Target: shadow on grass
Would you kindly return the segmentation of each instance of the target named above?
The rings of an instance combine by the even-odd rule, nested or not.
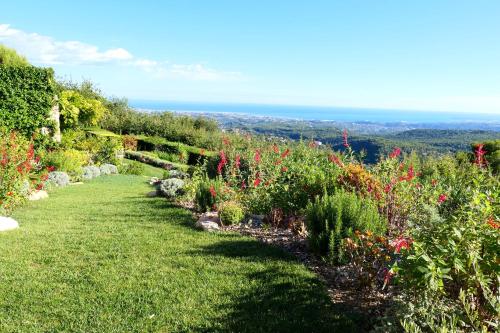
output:
[[[254,240],[242,239],[237,240],[232,238],[204,247],[197,251],[197,255],[218,256],[241,259],[259,263],[267,262],[266,268],[259,271],[246,274],[245,278],[254,286],[249,292],[243,294],[219,312],[225,316],[213,318],[212,322],[217,323],[216,331],[221,332],[358,332],[363,331],[355,324],[356,320],[341,307],[333,304],[326,293],[325,287],[318,278],[314,277],[295,266],[290,265],[295,259],[278,248],[260,243]],[[196,332],[203,332],[210,331],[205,328],[197,328]]]

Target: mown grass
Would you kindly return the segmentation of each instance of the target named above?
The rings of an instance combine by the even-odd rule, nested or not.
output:
[[[14,214],[22,228],[0,234],[0,331],[5,332],[290,332],[340,332],[359,331],[354,322],[331,304],[322,283],[310,272],[281,250],[235,234],[210,234],[193,229],[193,219],[188,211],[174,207],[162,198],[147,198],[143,195],[150,190],[143,177],[119,175],[99,178],[83,185],[64,188],[53,192],[49,199],[32,203]]]

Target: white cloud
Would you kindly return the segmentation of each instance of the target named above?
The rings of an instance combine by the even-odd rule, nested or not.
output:
[[[37,34],[38,33],[29,33],[13,28],[6,24],[0,24],[0,42],[14,48],[29,58],[33,63],[38,64],[54,65],[59,64],[87,64],[104,63],[116,61],[130,60],[134,57],[126,50],[122,48],[118,48],[101,51],[95,46],[77,41],[57,41],[50,37]]]
[[[188,80],[207,81],[234,80],[242,77],[240,73],[219,71],[208,67],[202,64],[171,64],[167,62],[148,59],[137,58],[124,48],[116,48],[101,50],[96,46],[78,41],[58,41],[53,38],[12,28],[7,24],[0,24],[0,42],[15,49],[20,53],[26,56],[32,63],[42,65],[77,65],[100,64],[116,64],[135,67],[152,74],[156,78],[172,78]]]

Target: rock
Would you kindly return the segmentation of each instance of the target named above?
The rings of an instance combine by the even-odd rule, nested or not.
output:
[[[6,217],[0,216],[0,231],[12,230],[15,229],[19,228],[19,226],[18,222],[13,219],[9,217]]]
[[[262,226],[265,216],[266,215],[259,215],[251,214],[248,219],[247,222],[247,224],[251,226],[253,228],[259,228]]]
[[[38,190],[40,191],[35,191],[33,192],[28,196],[28,200],[33,201],[39,200],[42,199],[48,198],[48,193],[44,190]]]
[[[207,212],[202,214],[198,220],[195,225],[196,227],[205,231],[217,231],[220,229],[219,224],[220,224],[220,220],[217,212]]]

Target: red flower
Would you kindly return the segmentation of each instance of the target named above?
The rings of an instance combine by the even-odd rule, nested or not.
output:
[[[216,191],[213,185],[211,185],[209,190],[212,197],[215,198],[217,195]]]
[[[341,162],[339,157],[334,154],[330,154],[328,157],[329,161],[336,164],[337,166],[342,167],[343,167],[343,163]]]
[[[281,168],[281,172],[287,172],[288,171],[288,167],[284,166]]]
[[[384,287],[389,284],[391,280],[394,275],[394,274],[391,270],[387,269],[386,270],[384,277]]]
[[[447,198],[446,194],[440,194],[438,199],[438,203],[442,203],[447,200]]]
[[[239,169],[241,164],[240,157],[240,155],[236,155],[235,160],[235,165],[237,169]]]
[[[486,152],[487,151],[483,150],[484,146],[484,144],[478,144],[476,149],[475,152],[475,164],[480,167],[481,167],[485,164],[484,155]]]
[[[39,184],[36,186],[36,190],[38,190],[38,191],[42,189],[43,188],[43,184],[39,183],[41,184]]]
[[[411,245],[412,241],[410,238],[405,238],[401,236],[391,242],[391,244],[394,248],[395,253],[401,253],[399,252],[403,249],[409,249]]]
[[[274,153],[279,154],[279,148],[275,143],[272,148],[273,148]]]
[[[222,174],[222,171],[224,167],[227,163],[227,159],[225,154],[224,151],[221,150],[219,154],[220,158],[219,164],[218,164],[217,168],[218,174]]]
[[[490,217],[487,222],[488,225],[495,229],[500,229],[500,223],[494,221],[493,217]]]
[[[391,158],[395,158],[399,156],[400,156],[401,152],[401,149],[399,147],[395,147],[393,151],[390,153],[389,157]]]
[[[241,184],[241,189],[245,189],[247,186],[245,181],[243,180]]]
[[[283,159],[289,155],[290,151],[291,150],[287,148],[281,155],[282,160]]]
[[[348,130],[344,129],[343,133],[342,137],[343,135],[343,145],[346,149],[347,148],[349,147],[348,140],[348,136],[347,131]]]
[[[51,172],[55,170],[55,167],[53,166],[48,166],[47,169],[48,172]]]
[[[437,186],[438,181],[436,179],[432,179],[431,182],[432,186],[435,186],[433,187]]]
[[[392,188],[392,184],[387,184],[384,188],[384,192],[386,193],[390,192]]]
[[[256,174],[256,177],[254,181],[254,187],[258,187],[262,180],[260,178],[260,174],[258,171]]]
[[[223,139],[223,145],[227,146],[230,145],[230,141],[229,138],[225,137]]]
[[[24,165],[20,165],[17,167],[17,171],[21,174],[23,174],[24,171],[23,166]]]
[[[261,156],[260,151],[258,148],[255,152],[254,159],[256,163],[260,163],[261,159]]]

